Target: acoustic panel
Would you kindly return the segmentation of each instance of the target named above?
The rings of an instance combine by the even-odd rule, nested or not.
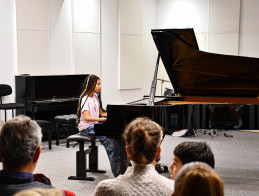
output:
[[[231,34],[214,34],[208,35],[208,44],[209,42],[208,48],[209,52],[223,54],[234,55],[238,55],[238,47],[239,33],[235,33]]]
[[[56,0],[54,1],[49,1],[49,41],[50,47],[49,51],[50,59],[50,74],[69,74],[73,73],[74,69],[72,61],[72,39],[73,35],[72,28],[72,24],[71,1]]]
[[[142,77],[141,50],[141,36],[135,35],[121,35],[120,50],[120,84],[119,88],[122,89],[126,89],[141,88],[142,86]]]
[[[242,1],[242,14],[240,18],[240,45],[239,55],[259,58],[259,26],[257,25],[259,20],[259,14],[258,10],[259,6],[259,1],[257,0],[250,0],[248,1]]]
[[[209,3],[209,9],[210,13],[209,20],[209,33],[235,33],[239,32],[239,28],[240,8],[240,0],[210,0]]]
[[[74,63],[75,73],[78,74],[88,74],[86,73],[100,75],[100,34],[86,33],[74,33]]]
[[[195,29],[195,32],[206,32],[208,28],[209,8],[208,10],[209,4],[209,0],[174,0],[159,0],[158,3],[158,27],[159,29],[170,28],[185,28],[190,27]]]
[[[18,74],[25,74],[40,75],[49,74],[49,52],[48,31],[28,30],[24,30],[18,29],[17,32],[17,36],[18,64]]]
[[[16,0],[16,11],[17,27],[20,28],[26,28],[35,29],[35,28],[47,30],[48,28],[48,0]]]
[[[142,1],[140,0],[120,0],[120,6],[119,4],[120,14],[120,33],[123,34],[134,34],[136,35],[141,34],[142,30],[141,31],[142,27],[141,25],[142,23]]]
[[[74,32],[89,32],[100,33],[100,8],[101,10],[100,4],[100,0],[73,0],[73,16]]]

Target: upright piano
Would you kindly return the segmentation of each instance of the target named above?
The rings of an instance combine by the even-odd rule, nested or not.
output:
[[[107,111],[108,117],[105,123],[95,125],[95,131],[96,135],[104,135],[119,139],[126,125],[136,117],[147,116],[162,126],[165,134],[172,134],[175,130],[190,129],[259,129],[259,104],[259,59],[255,58],[227,55],[223,55],[200,51],[197,42],[194,31],[191,27],[187,29],[162,29],[152,30],[151,33],[158,51],[158,55],[153,82],[151,86],[150,95],[138,101],[123,105],[107,105]],[[175,92],[178,96],[170,97],[155,97],[156,79],[160,56],[162,60]]]
[[[77,109],[78,99],[80,95],[84,81],[88,74],[82,74],[80,75],[21,75],[15,76],[16,90],[16,102],[25,104],[25,115],[29,116],[34,119],[38,120],[38,119],[42,120],[51,119],[58,115],[69,114],[75,114]]]

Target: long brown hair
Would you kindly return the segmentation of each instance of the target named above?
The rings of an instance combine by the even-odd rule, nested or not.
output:
[[[193,162],[185,164],[182,168],[181,168],[176,177],[175,182],[175,191],[173,195],[176,196],[224,196],[224,186],[223,182],[216,172],[209,165],[205,163],[199,162]]]
[[[81,110],[83,106],[81,106],[82,102],[82,98],[85,96],[87,96],[86,101],[85,99],[85,103],[88,98],[88,97],[94,90],[98,80],[100,80],[100,78],[98,76],[94,75],[88,75],[85,79],[81,93],[79,99],[77,110],[77,118],[76,123],[78,127],[79,121],[80,123]],[[103,106],[102,108],[101,94],[101,90],[98,94],[98,97],[101,109],[104,111]]]
[[[156,123],[148,118],[144,117],[141,117],[137,118],[127,125],[123,135],[124,140],[128,149],[128,152],[130,156],[130,159],[136,163],[136,164],[145,165],[152,163],[156,155],[157,150],[161,143],[163,135],[162,127],[160,126]]]

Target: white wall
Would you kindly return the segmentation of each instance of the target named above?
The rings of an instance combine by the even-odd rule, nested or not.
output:
[[[72,15],[71,0],[50,0],[49,3],[49,60],[49,73],[54,74],[66,74],[74,72],[74,66],[72,56],[72,37]]]
[[[14,89],[14,75],[23,73],[38,74],[57,74],[94,73],[100,75],[102,79],[104,105],[111,103],[121,104],[136,100],[149,93],[154,71],[157,56],[157,52],[150,31],[157,28],[171,28],[194,27],[201,50],[221,52],[227,53],[239,51],[239,55],[259,57],[258,51],[259,43],[259,29],[257,23],[259,16],[258,10],[259,5],[257,0],[184,0],[143,0],[136,2],[142,7],[138,9],[139,16],[136,22],[140,33],[130,32],[134,27],[134,23],[130,24],[132,20],[126,20],[126,27],[121,28],[123,15],[126,8],[122,8],[119,0],[30,0],[0,0],[1,29],[0,34],[1,42],[0,49],[1,59],[0,70],[1,83],[9,83]],[[136,34],[141,36],[141,55],[138,59],[139,69],[138,81],[139,87],[120,89],[120,72],[122,52],[121,41],[121,34]],[[167,79],[162,63],[160,63],[159,78]],[[214,47],[212,42],[208,42],[212,36],[219,36],[213,42],[218,44]],[[90,4],[85,3],[92,3],[94,7],[87,12],[91,15],[84,15],[85,11],[89,9]],[[7,101],[13,101],[15,96],[6,97]],[[127,76],[128,80],[134,80],[134,76]],[[158,82],[158,94],[162,83]],[[0,113],[0,119],[3,120],[3,113]],[[224,33],[225,39],[219,39]],[[224,40],[230,41],[227,46]],[[90,10],[96,10],[92,14]],[[82,8],[80,12],[78,6]],[[165,84],[170,86],[170,82]],[[130,4],[131,0],[126,2]],[[90,21],[91,17],[94,22]],[[228,36],[234,39],[229,39]]]
[[[0,61],[1,59],[0,68],[0,83],[3,84],[8,84],[12,86],[13,87],[13,91],[15,91],[14,87],[15,79],[14,81],[14,76],[17,72],[17,65],[16,42],[16,22],[15,5],[15,1],[13,0],[0,0],[0,25],[1,23],[0,32]],[[14,93],[10,96],[8,96],[3,98],[3,102],[10,102],[14,100]],[[0,110],[0,124],[3,122],[4,118],[4,112]],[[9,119],[11,115],[8,111],[8,117]]]
[[[194,29],[200,50],[216,53],[234,55],[238,55],[239,45],[239,35],[240,13],[240,0],[183,0],[158,0],[158,28],[185,28],[190,27]],[[169,81],[166,71],[161,65],[158,74],[159,78],[163,78]],[[165,83],[164,87],[170,87],[170,83]],[[162,90],[161,90],[156,93],[158,93]]]
[[[209,0],[158,0],[158,28],[162,29],[175,28],[193,28],[196,34],[197,39],[200,49],[207,51],[207,41],[209,21]],[[163,93],[165,88],[173,88],[170,82],[170,80],[163,65],[161,60],[158,72],[158,78],[166,80],[163,84],[162,81],[158,81],[157,90],[157,94],[159,95]]]
[[[121,18],[125,10],[120,7],[120,0],[69,0],[65,1],[61,0],[42,0],[38,1],[30,0],[17,0],[15,1],[1,2],[5,15],[2,19],[6,18],[2,24],[6,24],[6,29],[12,24],[12,29],[8,31],[8,35],[3,35],[9,48],[12,50],[7,60],[16,62],[16,53],[18,53],[18,65],[11,65],[9,70],[4,70],[0,74],[14,82],[14,74],[30,74],[34,75],[51,74],[60,74],[93,73],[101,76],[103,89],[103,99],[104,105],[111,103],[116,104],[126,103],[134,100],[139,99],[148,94],[153,74],[157,52],[151,36],[151,29],[156,28],[157,22],[157,0],[150,0],[134,1],[142,7],[139,10],[139,17],[132,23],[131,27],[124,23],[130,32],[133,28],[135,22],[138,22],[140,32],[138,42],[139,46],[138,49],[141,54],[138,59],[138,63],[141,67],[138,72],[139,76],[138,88],[132,87],[125,89],[120,89],[120,72],[122,48],[127,49],[127,45],[121,46],[120,28],[121,22]],[[128,80],[134,81],[134,74],[128,74]],[[132,3],[129,0],[125,9]],[[13,48],[8,45],[13,42]],[[9,31],[14,34],[11,38]],[[124,31],[124,36],[129,32]],[[0,48],[6,52],[6,48]],[[5,39],[9,37],[14,40]],[[13,6],[11,10],[10,5]],[[14,95],[12,99],[14,102]]]
[[[259,11],[258,13],[259,7],[259,1],[257,0],[241,0],[241,15],[240,20],[241,24],[240,25],[240,42],[239,55],[244,56],[255,57],[259,58],[259,28],[258,24],[259,18]]]
[[[100,0],[73,0],[72,6],[73,24],[73,47],[74,69],[74,73],[79,74],[88,73],[93,74],[100,75],[101,59],[101,36],[100,32],[101,24],[101,4]]]
[[[146,90],[150,88],[155,63],[156,55],[156,49],[153,43],[150,29],[156,28],[157,4],[156,0],[142,0],[141,19],[142,20],[137,23],[141,23],[141,66],[141,88],[120,89],[120,57],[121,52],[120,35],[120,9],[119,0],[102,0],[101,3],[101,50],[101,61],[102,61],[101,65],[102,91],[103,100],[104,104],[120,104],[125,103],[136,100],[142,98],[144,94],[149,94],[148,90]],[[135,75],[129,73],[128,80],[134,81]]]
[[[208,51],[214,53],[226,54],[233,55],[238,55],[239,43],[239,35],[240,13],[240,0],[209,0],[209,15],[208,38]]]
[[[17,39],[18,69],[18,73],[21,74],[49,74],[49,23],[48,10],[49,6],[48,4],[48,0],[42,0],[38,1],[32,0],[16,0],[16,9],[17,31]]]

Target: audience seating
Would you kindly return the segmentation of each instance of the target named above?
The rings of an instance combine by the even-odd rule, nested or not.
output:
[[[103,173],[107,173],[106,172],[105,170],[99,170],[98,167],[98,149],[97,144],[100,145],[100,143],[98,139],[97,140],[95,136],[87,135],[82,135],[79,133],[67,137],[67,141],[68,143],[72,141],[77,142],[76,145],[78,144],[79,146],[79,151],[76,152],[76,176],[72,176],[68,177],[68,179],[77,180],[84,180],[93,181],[96,179],[93,177],[87,177],[87,172]],[[89,160],[89,169],[85,168],[87,167],[87,163],[86,154],[88,154]],[[85,144],[89,146],[88,147],[85,151],[84,146]]]

